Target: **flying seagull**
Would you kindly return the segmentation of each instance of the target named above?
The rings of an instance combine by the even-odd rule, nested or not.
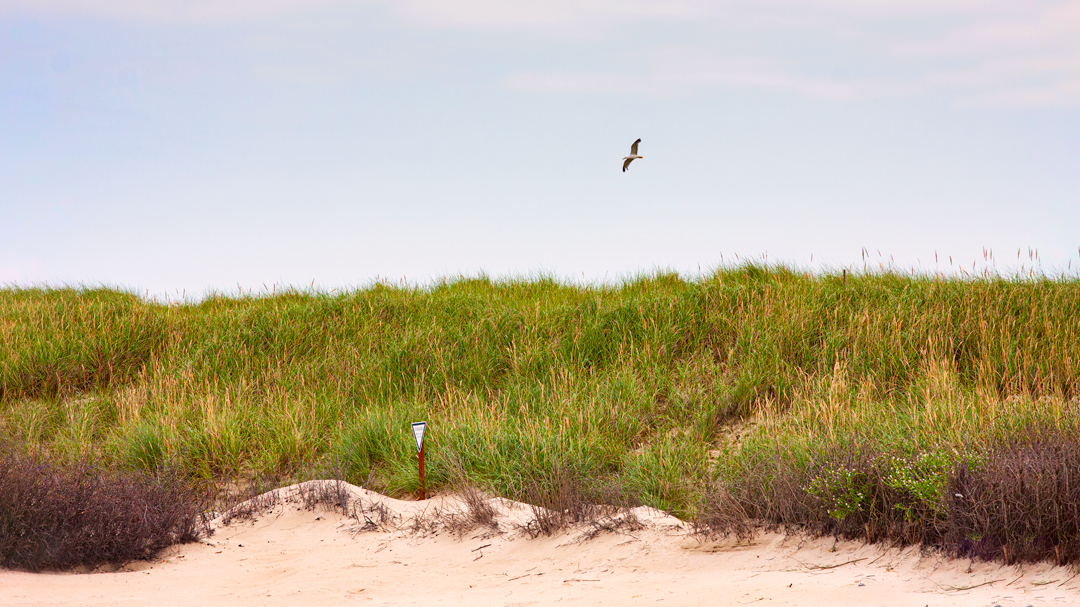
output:
[[[643,156],[638,155],[638,146],[641,141],[640,137],[633,143],[631,147],[631,151],[630,155],[624,158],[623,168],[623,172],[625,172],[632,161],[633,160],[639,158],[643,158]]]

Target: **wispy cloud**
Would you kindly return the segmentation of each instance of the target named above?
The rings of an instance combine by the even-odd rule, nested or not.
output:
[[[913,95],[940,95],[960,105],[1041,107],[1046,106],[1080,106],[1080,1],[1018,5],[980,4],[959,1],[942,3],[875,3],[870,7],[842,0],[825,0],[791,7],[801,20],[789,13],[770,24],[768,15],[744,13],[745,19],[710,23],[718,39],[737,38],[746,46],[700,42],[679,48],[655,48],[636,51],[637,68],[615,67],[611,69],[530,71],[512,75],[505,81],[509,87],[520,90],[591,94],[641,93],[659,95],[681,95],[712,88],[759,89],[821,99],[846,100]],[[748,22],[761,39],[739,30]],[[764,3],[778,6],[785,3],[776,0]]]
[[[869,79],[845,79],[805,76],[785,70],[770,62],[752,58],[711,60],[693,59],[694,53],[688,48],[683,59],[671,53],[663,53],[663,60],[653,60],[649,68],[637,73],[550,72],[546,73],[528,72],[511,76],[506,83],[511,89],[555,93],[607,94],[642,94],[662,96],[686,95],[699,89],[720,87],[767,90],[814,98],[836,100],[852,100],[916,92],[913,86]]]
[[[709,3],[698,0],[671,0],[663,2],[648,0],[550,0],[546,2],[519,0],[468,0],[453,2],[437,0],[105,0],[0,0],[0,11],[37,15],[72,17],[88,17],[134,21],[217,22],[247,20],[331,10],[348,10],[363,6],[382,5],[408,22],[425,26],[488,29],[547,28],[559,26],[594,25],[602,22],[621,23],[660,18],[683,19],[698,17],[709,12]]]
[[[969,23],[953,29],[933,40],[897,45],[896,55],[932,65],[939,62],[952,64],[948,69],[928,69],[927,81],[934,86],[953,93],[965,104],[1033,107],[1044,106],[1080,106],[1080,1],[1055,4]]]
[[[589,0],[460,0],[452,2],[440,0],[52,0],[0,0],[0,10],[40,15],[79,16],[129,20],[208,21],[231,21],[315,12],[330,8],[342,10],[368,5],[385,5],[393,12],[413,22],[430,26],[480,28],[536,28],[583,25],[622,24],[659,19],[683,20],[710,17],[740,17],[752,23],[763,15],[782,18],[789,14],[804,20],[811,15],[846,15],[858,18],[868,18],[965,12],[986,12],[996,6],[1015,4],[1001,0],[878,0],[871,2],[856,0]]]
[[[585,28],[610,28],[652,20],[666,20],[681,21],[704,17],[714,12],[709,3],[698,0],[672,0],[661,2],[650,0],[550,0],[543,2],[528,0],[467,0],[463,2],[446,2],[442,0],[405,0],[387,3],[394,12],[412,22],[428,26],[456,28],[554,30]]]
[[[847,100],[889,95],[942,94],[958,102],[1031,106],[1080,104],[1080,0],[874,0],[667,0],[456,0],[73,0],[0,0],[0,14],[200,23],[234,22],[373,9],[390,16],[406,29],[493,32],[528,31],[533,38],[603,38],[641,52],[650,64],[634,67],[614,61],[535,65],[505,79],[509,87],[520,90],[597,94],[641,93],[672,95],[719,87],[771,90],[816,98]],[[665,50],[637,37],[654,25],[685,30],[690,52],[664,59]],[[859,69],[838,69],[856,63]]]
[[[200,23],[251,20],[313,11],[346,4],[340,0],[98,0],[0,0],[0,12],[49,17],[78,18],[84,17],[125,21],[136,21]]]

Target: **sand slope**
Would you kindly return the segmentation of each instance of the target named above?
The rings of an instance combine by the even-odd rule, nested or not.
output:
[[[378,530],[362,530],[359,519],[302,507],[292,487],[281,491],[285,498],[252,520],[225,525],[216,520],[214,535],[205,542],[172,548],[155,563],[136,563],[116,572],[85,574],[37,574],[0,570],[0,605],[518,605],[727,605],[750,604],[817,606],[1032,605],[1080,605],[1080,579],[1070,569],[1047,566],[1012,567],[920,556],[916,549],[886,551],[877,546],[765,534],[749,543],[701,541],[676,519],[643,507],[635,511],[645,528],[602,533],[590,539],[587,526],[552,537],[531,538],[518,526],[530,520],[531,509],[505,500],[492,500],[499,507],[501,534],[479,528],[459,536],[436,524],[435,510],[447,516],[464,509],[457,497],[441,497],[425,502],[404,502],[346,486],[364,508],[381,503],[394,520]]]

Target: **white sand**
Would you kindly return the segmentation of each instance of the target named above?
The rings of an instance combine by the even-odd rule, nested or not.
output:
[[[584,541],[585,526],[553,537],[530,538],[518,526],[532,517],[527,506],[493,499],[500,512],[501,534],[477,529],[462,536],[414,524],[437,509],[445,514],[461,511],[460,500],[445,496],[424,502],[404,502],[348,486],[365,506],[379,501],[398,518],[387,530],[359,531],[356,520],[321,510],[305,511],[296,500],[284,500],[255,520],[224,525],[217,521],[215,534],[205,542],[171,548],[154,563],[136,563],[116,572],[43,574],[0,571],[0,605],[424,605],[710,605],[761,604],[815,606],[1003,606],[1080,605],[1080,579],[1069,569],[1046,565],[1011,567],[923,556],[915,549],[887,551],[878,546],[766,534],[748,543],[701,541],[676,519],[645,508],[635,510],[646,524],[645,529],[604,533]]]

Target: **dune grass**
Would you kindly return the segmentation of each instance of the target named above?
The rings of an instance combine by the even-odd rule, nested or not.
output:
[[[907,500],[908,518],[930,520],[947,507],[946,490],[961,463],[972,468],[1031,432],[1074,438],[1080,395],[1080,281],[1075,278],[944,278],[894,274],[814,275],[782,268],[745,265],[691,281],[663,272],[612,286],[575,286],[551,280],[460,279],[421,289],[377,285],[345,293],[290,292],[256,296],[213,296],[197,303],[161,305],[108,289],[3,289],[0,298],[0,435],[65,462],[92,454],[118,467],[154,471],[168,464],[204,480],[260,475],[288,478],[328,464],[341,466],[350,480],[400,497],[416,491],[415,454],[408,422],[428,419],[428,488],[446,487],[460,468],[470,481],[502,495],[521,498],[547,474],[568,475],[596,488],[592,495],[619,495],[691,518],[728,504],[780,524],[792,522],[761,507],[775,491],[764,463],[782,462],[796,493],[825,520],[842,520],[865,505],[844,495],[853,483],[841,463],[859,445],[888,476]]]

